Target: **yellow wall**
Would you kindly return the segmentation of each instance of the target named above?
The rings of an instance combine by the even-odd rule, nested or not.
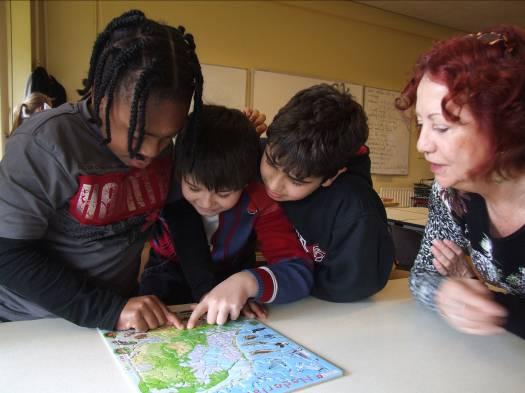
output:
[[[25,87],[28,76],[31,72],[31,14],[29,1],[12,1],[10,6],[11,10],[11,49],[12,55],[11,60],[12,94],[13,106],[15,106],[24,99]]]
[[[151,18],[173,24],[183,24],[196,38],[198,53],[202,62],[247,68],[255,68],[352,82],[363,85],[398,90],[402,88],[418,54],[430,46],[433,40],[452,35],[455,31],[347,1],[144,1],[87,1],[83,2],[49,1],[46,5],[46,37],[48,70],[66,87],[70,101],[78,97],[74,92],[87,72],[89,56],[96,34],[114,17],[131,8],[140,8]],[[408,176],[374,176],[376,189],[383,185],[407,185],[432,175],[424,161],[415,150],[415,134],[412,133]]]
[[[5,134],[10,129],[12,122],[12,112],[14,107],[23,99],[26,81],[31,71],[31,11],[30,2],[26,0],[17,1],[2,2],[1,6],[0,17],[1,28],[0,48],[3,58],[0,62],[0,82],[2,85],[0,88],[0,110],[1,122],[0,153],[4,151]]]
[[[8,35],[10,38],[10,3],[1,1],[0,4],[0,53],[5,55],[0,56],[0,156],[1,156],[5,139],[4,137],[5,133],[9,128],[9,91],[8,87],[9,83],[8,70],[10,55],[10,49],[8,45]]]
[[[97,32],[97,21],[96,17],[97,1],[68,1],[46,1],[44,13],[45,17],[45,40],[46,54],[45,58],[48,72],[52,75],[65,87],[69,102],[79,99],[75,90],[82,87],[81,80],[87,76],[91,51]]]

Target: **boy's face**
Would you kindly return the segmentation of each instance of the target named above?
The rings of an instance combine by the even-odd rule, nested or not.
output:
[[[217,215],[234,207],[237,203],[241,195],[243,190],[239,190],[216,192],[212,190],[208,190],[205,186],[197,182],[191,177],[191,176],[182,178],[181,190],[184,197],[197,211],[200,215],[209,217]]]
[[[271,148],[267,145],[264,152],[260,167],[261,176],[266,188],[266,192],[270,198],[279,202],[290,201],[294,201],[303,199],[318,189],[321,185],[325,185],[322,178],[318,177],[308,177],[300,180],[295,178],[284,172],[281,168],[274,166],[268,156]]]

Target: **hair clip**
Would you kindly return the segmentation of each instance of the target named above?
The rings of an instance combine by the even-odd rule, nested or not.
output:
[[[509,45],[508,39],[505,34],[501,33],[493,32],[479,32],[474,34],[468,34],[467,37],[471,37],[476,39],[480,42],[487,45],[492,46],[498,43],[503,42],[505,49],[506,53],[512,53],[514,48]]]
[[[30,117],[30,116],[27,112],[27,108],[25,104],[22,104],[21,118],[24,119],[26,119]]]

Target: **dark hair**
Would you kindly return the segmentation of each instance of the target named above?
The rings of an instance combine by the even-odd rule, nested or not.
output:
[[[406,110],[415,104],[419,84],[424,75],[428,74],[433,81],[444,84],[450,90],[441,103],[444,117],[449,121],[458,122],[460,118],[451,111],[447,103],[451,102],[460,107],[466,106],[472,114],[480,130],[488,135],[494,145],[494,157],[487,169],[488,174],[493,171],[506,177],[525,169],[525,32],[517,27],[501,26],[480,33],[454,37],[437,43],[417,61],[412,77],[396,101],[396,107],[401,110]]]
[[[267,132],[270,154],[268,158],[272,164],[278,166],[285,172],[298,179],[303,179],[307,177],[320,177],[326,180],[336,175],[338,171],[346,166],[349,160],[367,140],[368,136],[367,117],[361,105],[354,101],[351,95],[326,84],[320,84],[298,92],[276,115]]]
[[[27,80],[24,93],[26,97],[33,93],[39,93],[48,96],[52,102],[52,107],[57,107],[63,104],[67,101],[67,95],[65,89],[62,84],[61,84],[41,66],[37,66],[30,75]]]
[[[176,28],[147,19],[141,11],[131,10],[112,20],[97,38],[93,48],[88,76],[84,83],[84,89],[77,91],[85,97],[91,95],[96,118],[100,122],[99,106],[104,96],[107,100],[105,111],[106,144],[111,141],[110,113],[115,93],[126,96],[131,102],[128,136],[128,149],[131,157],[142,157],[138,153],[144,139],[145,109],[149,96],[154,94],[161,99],[181,100],[189,104],[193,95],[194,109],[193,123],[197,117],[202,105],[202,88],[203,82],[200,64],[195,51],[195,44],[192,35],[185,32],[185,28],[181,26]],[[138,140],[133,144],[134,132],[138,129]],[[191,122],[188,127],[193,128]]]
[[[238,110],[212,105],[203,105],[198,124],[198,131],[192,139],[184,138],[186,129],[177,137],[175,148],[175,176],[179,181],[188,176],[208,189],[216,192],[228,190],[239,190],[257,178],[260,153],[260,144],[254,126],[243,113]]]

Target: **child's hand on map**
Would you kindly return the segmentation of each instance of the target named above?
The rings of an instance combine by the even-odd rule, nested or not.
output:
[[[177,317],[174,313],[170,312],[164,304],[154,295],[143,296],[130,298],[122,310],[116,325],[116,330],[121,330],[134,329],[137,331],[145,331],[167,325],[172,325],[179,329],[184,329],[184,325]]]
[[[265,320],[267,317],[267,310],[265,306],[260,304],[255,301],[251,300],[248,300],[246,304],[244,306],[241,313],[244,317],[251,318],[251,319],[256,318],[260,320]]]
[[[219,284],[206,295],[195,308],[187,324],[188,329],[195,327],[201,316],[207,313],[206,320],[208,324],[217,324],[221,325],[227,322],[228,318],[236,320],[239,316],[248,299],[255,296],[258,291],[258,284],[256,278],[249,272],[243,271],[234,274]]]

